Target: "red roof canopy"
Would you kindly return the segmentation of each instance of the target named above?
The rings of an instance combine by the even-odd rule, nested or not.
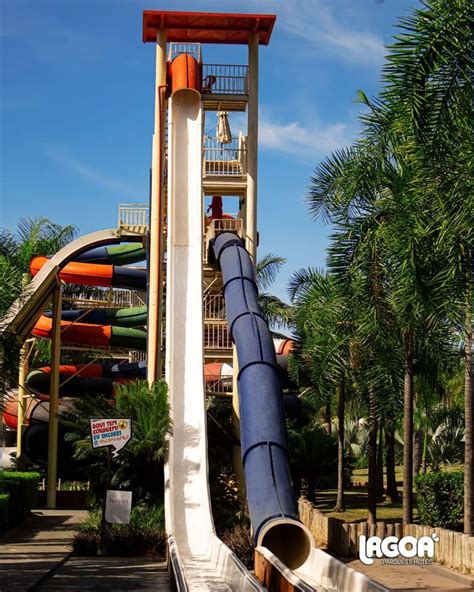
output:
[[[158,11],[151,10],[143,12],[143,42],[156,42],[157,31],[167,29],[167,41],[174,42],[230,44],[247,44],[250,33],[255,33],[259,34],[259,44],[268,45],[276,18],[275,15],[190,12]]]

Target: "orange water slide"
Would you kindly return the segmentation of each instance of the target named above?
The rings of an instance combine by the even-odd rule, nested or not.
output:
[[[61,341],[67,343],[76,343],[85,344],[93,346],[105,347],[109,346],[112,335],[112,327],[109,325],[96,325],[84,323],[77,323],[65,321],[61,321]],[[52,319],[42,315],[32,330],[33,335],[43,338],[52,339]]]
[[[72,283],[84,285],[107,287],[111,287],[114,270],[114,265],[108,265],[91,263],[71,262],[66,265],[59,273],[59,278],[66,283]],[[30,272],[32,276],[35,276],[46,262],[48,258],[41,256],[37,256],[32,259],[30,263]]]

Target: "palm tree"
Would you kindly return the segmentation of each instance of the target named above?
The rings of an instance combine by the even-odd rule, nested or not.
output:
[[[271,326],[289,326],[291,322],[291,307],[276,296],[271,294],[266,291],[271,285],[275,281],[276,277],[287,260],[272,253],[264,255],[257,263],[256,268],[256,279],[259,290],[259,301],[263,316]]]
[[[14,233],[6,229],[0,229],[0,317],[4,315],[15,300],[20,294],[28,279],[28,271],[31,258],[37,255],[51,255],[55,253],[75,238],[77,231],[75,225],[63,226],[56,224],[45,218],[26,218],[19,221],[17,232]],[[18,378],[18,345],[15,339],[4,333],[0,338],[0,401],[5,395],[7,390],[15,384]]]
[[[74,444],[74,460],[86,464],[89,478],[95,493],[99,494],[105,485],[104,478],[104,450],[91,448],[89,417],[117,417],[130,418],[132,422],[132,438],[123,450],[115,464],[112,481],[115,485],[133,488],[135,503],[148,500],[156,504],[156,499],[163,499],[164,487],[163,466],[167,452],[167,437],[172,431],[167,393],[167,385],[160,381],[149,386],[146,381],[137,380],[124,385],[117,385],[115,401],[111,402],[102,397],[87,396],[78,400],[73,411],[61,419],[61,424],[68,431],[65,439]]]
[[[309,268],[296,272],[290,280],[289,288],[290,296],[294,306],[294,323],[299,346],[295,353],[294,360],[300,375],[306,376],[315,394],[323,401],[337,392],[338,409],[338,489],[335,512],[344,512],[345,441],[344,436],[345,408],[350,369],[349,345],[350,337],[350,320],[344,299],[331,275]]]
[[[402,35],[391,49],[384,75],[387,85],[384,95],[405,118],[417,141],[417,148],[423,159],[422,175],[425,183],[430,182],[436,199],[438,223],[443,232],[446,258],[450,260],[453,272],[451,278],[458,291],[453,294],[453,301],[463,293],[464,311],[463,325],[465,370],[465,449],[464,528],[466,534],[474,534],[474,459],[473,432],[474,403],[472,375],[472,328],[473,322],[472,301],[473,219],[472,179],[472,145],[471,128],[473,55],[472,31],[474,26],[471,0],[427,0],[423,7],[401,21]]]

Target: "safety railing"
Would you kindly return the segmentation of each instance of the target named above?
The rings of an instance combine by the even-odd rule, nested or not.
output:
[[[227,376],[225,377],[217,378],[214,380],[206,380],[206,394],[215,396],[218,395],[230,395],[232,392],[232,376]]]
[[[206,136],[204,140],[203,153],[203,173],[204,177],[211,176],[243,176],[246,172],[246,137],[242,136],[235,138],[228,144],[223,144],[213,137]]]
[[[118,212],[118,224],[119,228],[144,228],[148,227],[149,209],[147,204],[120,204]]]
[[[204,324],[204,346],[205,350],[213,350],[215,351],[230,350],[232,345],[228,329],[227,322],[223,321],[219,321],[206,321]]]
[[[146,305],[146,292],[123,289],[102,289],[98,288],[93,290],[90,294],[83,292],[73,296],[64,297],[63,301],[71,304],[76,309],[109,308],[126,308],[144,306]]]
[[[212,255],[209,251],[211,245],[216,236],[224,232],[231,232],[238,235],[242,240],[244,237],[243,220],[240,218],[234,217],[236,218],[215,219],[210,221],[204,236],[204,249],[206,258],[208,261],[212,259]]]
[[[185,43],[173,42],[169,44],[168,58],[169,62],[179,55],[184,53],[192,56],[200,63],[202,59],[202,52],[200,43]]]
[[[228,95],[248,95],[248,65],[214,64],[203,64],[202,85],[202,93]]]
[[[222,292],[215,293],[211,292],[205,294],[204,299],[204,322],[215,320],[225,320],[225,302]]]

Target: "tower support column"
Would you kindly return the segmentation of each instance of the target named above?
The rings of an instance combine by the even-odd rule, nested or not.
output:
[[[58,410],[59,392],[60,374],[59,370],[61,345],[60,343],[61,335],[61,321],[62,299],[61,286],[59,282],[53,293],[52,328],[51,355],[50,388],[49,413],[48,446],[47,485],[47,507],[51,509],[56,508],[57,457],[58,455]]]
[[[256,263],[257,239],[257,196],[258,174],[258,81],[259,59],[259,38],[258,34],[250,34],[248,44],[248,57],[249,67],[248,76],[249,80],[248,99],[248,129],[247,152],[247,191],[245,213],[246,239],[246,248],[249,253],[255,266]]]
[[[162,173],[164,155],[163,151],[165,126],[166,54],[167,35],[165,30],[158,30],[156,40],[155,119],[152,152],[152,169],[149,232],[149,272],[148,320],[147,327],[148,336],[147,345],[147,381],[151,383],[161,378],[162,311],[163,283],[162,271],[163,251],[163,230],[162,226],[163,214],[163,193],[162,189],[163,177]]]

